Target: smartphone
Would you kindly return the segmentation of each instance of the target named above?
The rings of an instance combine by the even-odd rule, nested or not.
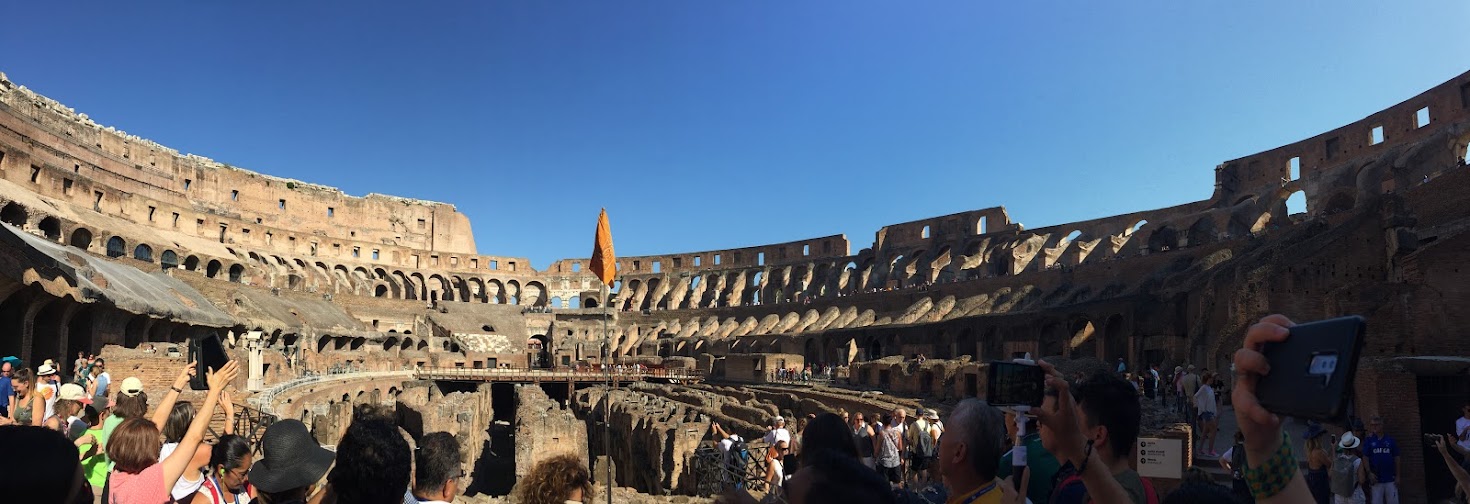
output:
[[[986,402],[993,406],[1026,406],[1039,407],[1044,399],[1045,385],[1045,375],[1043,370],[1033,362],[993,361],[988,365]]]
[[[189,351],[189,358],[196,363],[196,375],[190,379],[190,387],[194,390],[208,390],[207,378],[209,370],[219,370],[230,360],[217,333],[211,333],[190,340]]]
[[[1291,328],[1289,337],[1284,342],[1269,342],[1264,345],[1263,352],[1270,366],[1270,373],[1260,378],[1256,387],[1256,395],[1261,405],[1276,414],[1331,423],[1336,423],[1345,418],[1352,394],[1355,375],[1365,336],[1366,326],[1364,319],[1357,315],[1296,325]]]

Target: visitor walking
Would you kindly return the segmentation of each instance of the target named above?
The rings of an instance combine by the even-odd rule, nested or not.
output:
[[[1201,443],[1200,455],[1215,457],[1219,455],[1215,452],[1216,436],[1218,422],[1217,399],[1212,384],[1213,374],[1207,371],[1203,377],[1203,382],[1196,391],[1193,397],[1195,407],[1198,412],[1198,421]]]
[[[1364,504],[1366,500],[1363,486],[1367,479],[1367,474],[1361,457],[1358,451],[1361,443],[1359,439],[1350,432],[1345,432],[1338,444],[1339,453],[1334,460],[1330,478],[1330,485],[1334,504]]]

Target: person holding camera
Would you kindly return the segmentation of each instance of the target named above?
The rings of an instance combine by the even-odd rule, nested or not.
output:
[[[1266,356],[1261,352],[1267,342],[1284,342],[1290,335],[1289,328],[1295,325],[1290,319],[1280,314],[1268,316],[1249,328],[1242,348],[1236,351],[1234,358],[1236,378],[1231,397],[1239,429],[1244,435],[1243,446],[1246,452],[1245,480],[1258,504],[1297,503],[1312,502],[1313,498],[1294,456],[1289,438],[1285,434],[1281,417],[1261,406],[1256,394],[1256,386],[1260,379],[1271,371]]]

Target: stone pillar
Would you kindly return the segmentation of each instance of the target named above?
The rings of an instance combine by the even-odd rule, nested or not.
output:
[[[264,388],[263,363],[263,354],[264,344],[262,340],[262,331],[248,331],[244,337],[244,341],[248,356],[248,374],[247,389],[251,391],[258,391]]]
[[[69,341],[70,323],[75,314],[79,310],[80,305],[76,303],[71,303],[67,305],[62,314],[58,326],[58,331],[57,354],[61,356],[61,359],[70,362]]]

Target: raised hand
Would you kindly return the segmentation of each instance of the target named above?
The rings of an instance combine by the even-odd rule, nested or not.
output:
[[[210,370],[207,379],[210,392],[222,392],[225,387],[237,377],[239,369],[238,361],[231,360],[218,370]]]
[[[1076,412],[1077,406],[1069,390],[1070,385],[1053,365],[1043,360],[1038,360],[1037,364],[1041,366],[1046,375],[1046,385],[1058,391],[1058,397],[1051,409],[1038,407],[1031,410],[1036,416],[1038,423],[1052,432],[1056,447],[1047,447],[1060,457],[1079,463],[1085,457],[1087,437]]]
[[[1253,465],[1263,463],[1280,447],[1282,424],[1280,417],[1261,406],[1255,393],[1256,386],[1260,378],[1271,371],[1266,356],[1261,352],[1265,343],[1285,341],[1289,335],[1289,328],[1296,325],[1284,315],[1269,315],[1248,329],[1242,348],[1234,354],[1236,381],[1232,395],[1238,427],[1244,435],[1248,458]]]
[[[196,376],[196,371],[197,361],[191,361],[179,371],[172,388],[181,389],[189,384],[190,379]]]

